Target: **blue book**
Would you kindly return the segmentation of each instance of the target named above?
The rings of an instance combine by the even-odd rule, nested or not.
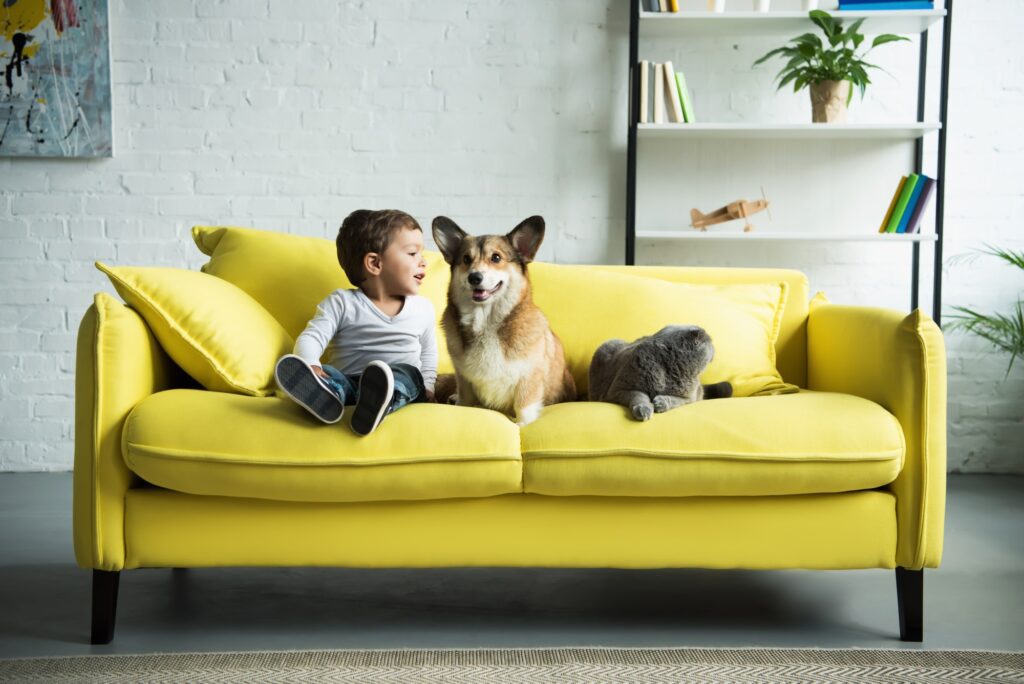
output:
[[[926,182],[927,177],[923,175],[918,175],[916,182],[909,200],[896,228],[895,233],[905,233],[907,229],[910,219],[918,202]]]
[[[934,4],[929,0],[904,0],[889,2],[879,2],[876,0],[872,2],[856,3],[852,4],[844,0],[839,6],[839,11],[848,10],[864,11],[889,10],[930,10],[934,9]]]

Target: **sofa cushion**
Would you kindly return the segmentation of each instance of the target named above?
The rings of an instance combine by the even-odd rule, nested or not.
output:
[[[274,392],[274,366],[280,356],[291,351],[294,341],[273,316],[248,294],[230,283],[202,273],[183,269],[150,267],[110,267],[98,262],[96,267],[107,275],[122,298],[143,317],[167,354],[199,383],[210,390],[264,396]]]
[[[317,304],[333,290],[352,287],[338,263],[335,241],[239,227],[219,226],[195,226],[192,231],[194,240],[199,249],[211,259],[201,267],[204,272],[230,282],[246,292],[263,305],[293,337],[297,337],[315,313]],[[426,250],[427,271],[419,293],[433,303],[439,326],[445,305],[450,272],[440,253]],[[438,345],[439,373],[452,373],[452,368],[443,333],[438,329],[436,337]]]
[[[129,468],[148,482],[168,489],[195,494],[312,502],[337,502],[432,499],[488,496],[522,491],[518,429],[505,417],[492,411],[423,403],[410,405],[387,417],[379,429],[367,437],[356,436],[350,428],[351,407],[340,424],[322,425],[289,400],[179,389],[157,393],[143,400],[128,417],[123,434],[123,456]]]
[[[863,490],[891,483],[901,470],[905,449],[902,430],[895,417],[876,403],[850,395],[804,391],[797,394],[701,401],[657,415],[645,423],[631,419],[626,408],[612,404],[592,402],[565,403],[547,407],[537,421],[521,429],[525,492],[551,495],[662,496],[736,496],[801,494]]]
[[[545,313],[553,329],[563,343],[567,362],[580,394],[585,397],[588,387],[588,371],[594,353],[602,343],[615,337],[629,341],[654,333],[669,324],[693,324],[705,328],[712,338],[715,350],[714,358],[700,378],[706,383],[731,381],[735,397],[797,391],[797,386],[784,383],[775,366],[775,343],[779,333],[788,290],[786,282],[720,285],[673,283],[658,279],[598,271],[591,267],[544,264],[530,265],[534,289],[534,300]]]

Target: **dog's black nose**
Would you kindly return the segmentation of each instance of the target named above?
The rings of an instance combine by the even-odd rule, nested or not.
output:
[[[471,285],[476,286],[480,285],[483,279],[483,275],[479,272],[471,272],[468,276],[468,281]]]

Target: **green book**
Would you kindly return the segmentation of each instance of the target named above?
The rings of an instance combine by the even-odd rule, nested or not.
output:
[[[920,178],[919,174],[910,173],[904,183],[895,207],[893,210],[886,228],[886,233],[893,233],[895,232],[906,209],[914,190]]]
[[[676,70],[675,76],[679,99],[683,112],[685,123],[694,123],[695,119],[692,106],[692,101],[686,85],[685,77],[682,71]]]

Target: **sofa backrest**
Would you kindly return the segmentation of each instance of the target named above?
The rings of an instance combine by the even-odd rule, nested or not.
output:
[[[262,303],[293,337],[297,336],[316,309],[317,303],[333,290],[351,286],[337,262],[335,243],[330,240],[236,227],[214,227],[198,226],[193,229],[194,242],[212,259],[202,268],[205,272],[232,282]],[[544,268],[552,268],[569,275],[565,296],[587,298],[596,272],[615,272],[682,283],[715,285],[786,282],[788,286],[788,297],[776,346],[777,368],[785,381],[802,387],[806,386],[806,320],[808,312],[808,284],[804,274],[794,270],[719,268],[599,266],[564,266],[545,264]],[[431,300],[435,308],[439,325],[446,303],[446,294],[450,271],[438,252],[427,252],[428,270],[421,294]],[[451,373],[452,367],[444,342],[444,333],[438,326],[439,373]],[[565,344],[572,344],[571,331],[559,330]],[[535,287],[544,287],[544,282],[534,282]],[[683,323],[700,323],[696,321],[679,321]]]
[[[728,268],[602,265],[592,267],[597,269],[690,284],[709,284],[713,285],[769,283],[785,282],[788,286],[788,294],[779,335],[776,345],[776,365],[784,381],[805,388],[807,375],[806,364],[807,349],[806,336],[806,327],[809,308],[809,285],[805,274],[797,270],[758,268]]]

